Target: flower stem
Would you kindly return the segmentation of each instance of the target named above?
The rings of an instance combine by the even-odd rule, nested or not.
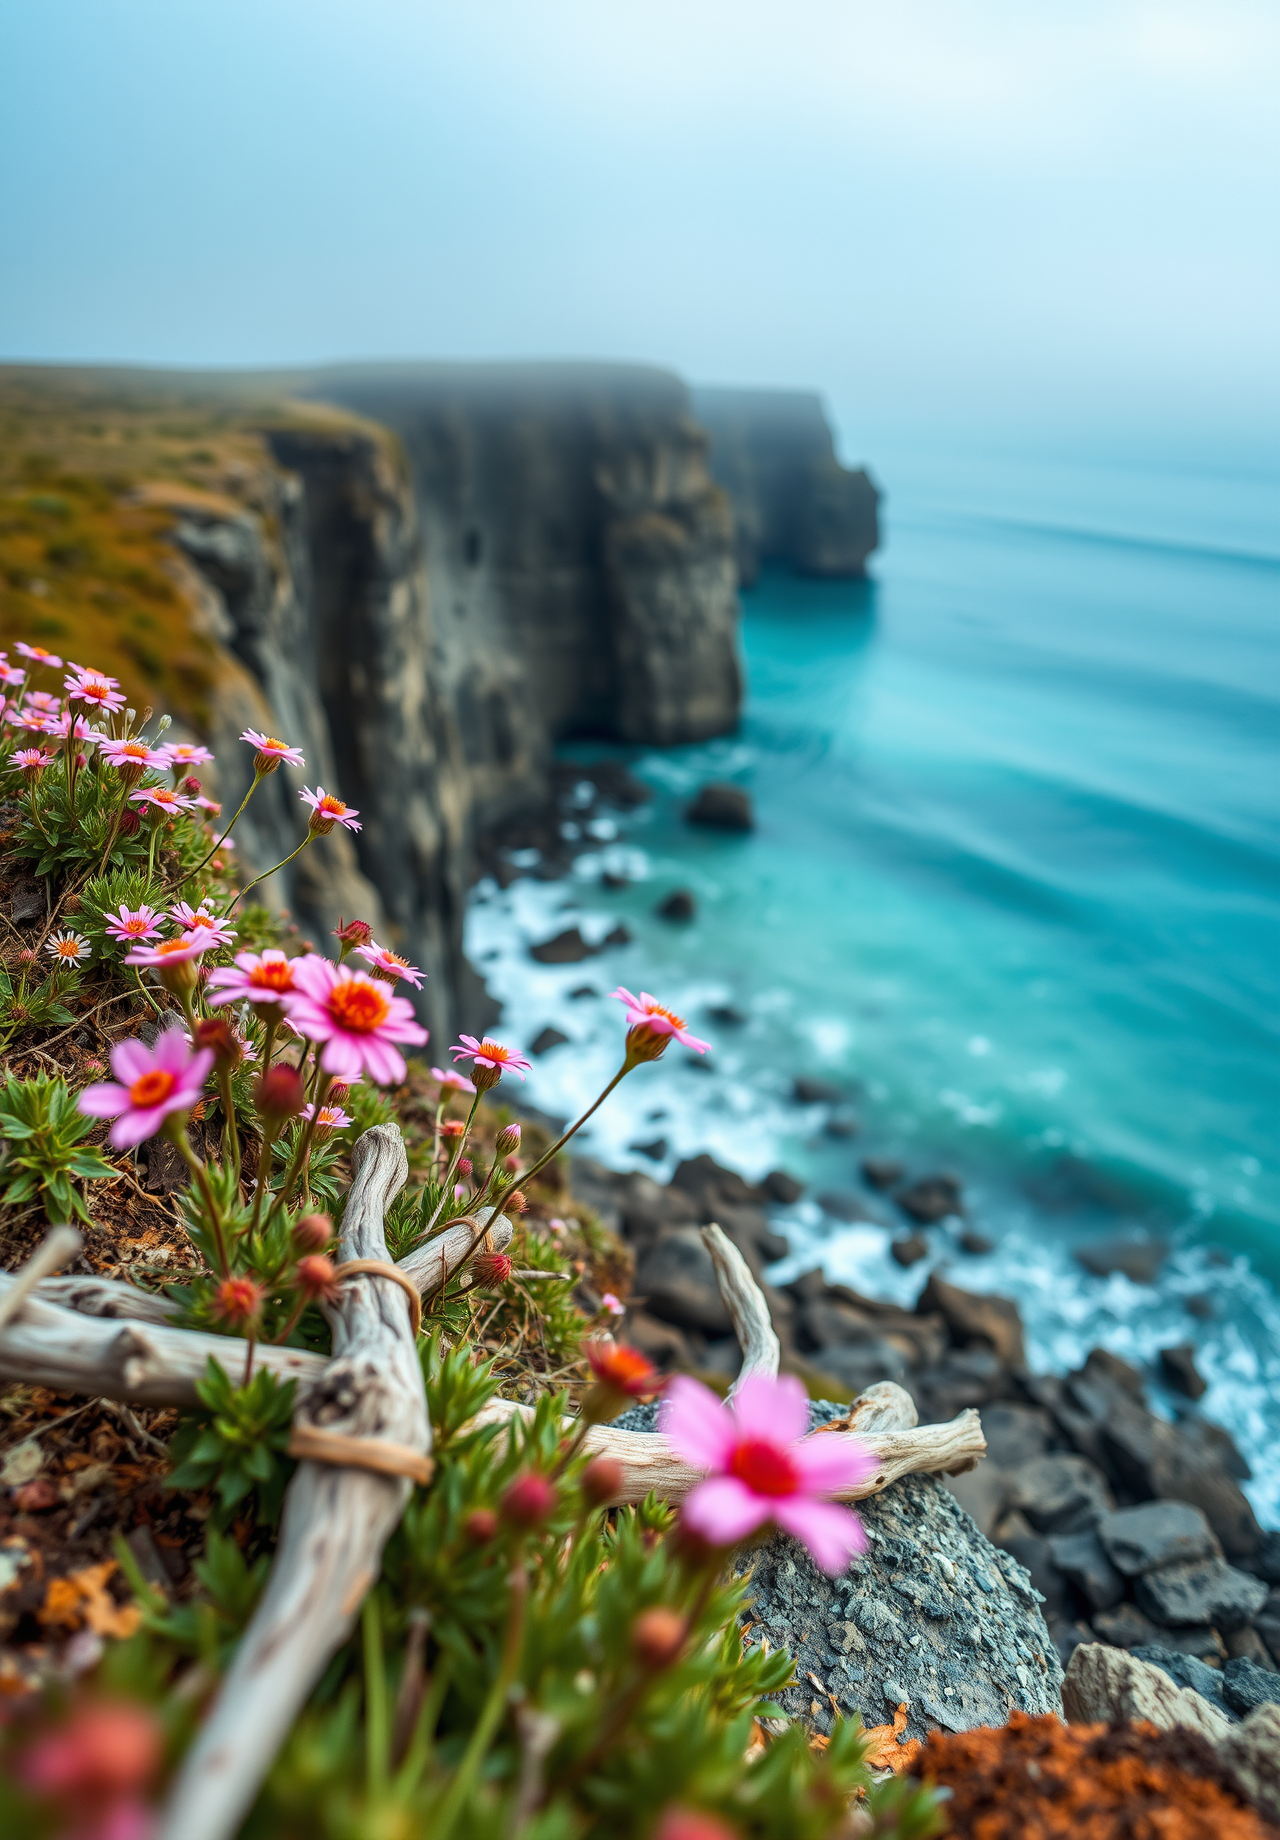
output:
[[[217,852],[231,832],[264,775],[255,771],[255,776],[239,807],[225,830],[211,848],[205,858],[191,870],[182,874],[162,890],[162,895],[172,892],[199,874]]]
[[[511,1601],[501,1663],[457,1770],[431,1826],[431,1840],[448,1840],[472,1788],[484,1756],[502,1718],[515,1677],[522,1645],[527,1594],[527,1580],[522,1559],[517,1561],[510,1578]]]
[[[229,918],[238,903],[250,890],[288,864],[307,847],[316,833],[309,829],[301,844],[288,856],[266,871],[256,877],[237,893],[226,910],[223,918]]]
[[[362,1614],[363,1652],[365,1684],[366,1789],[369,1801],[376,1804],[386,1792],[389,1740],[387,1688],[380,1614],[375,1590],[365,1598]]]
[[[302,1171],[308,1166],[321,1108],[334,1076],[320,1068],[312,1108],[312,1116],[307,1124],[281,1186],[268,1213],[266,1223],[268,1227],[280,1207],[286,1203]]]
[[[492,1205],[496,1213],[500,1212],[503,1205],[511,1193],[522,1184],[529,1182],[549,1164],[569,1140],[578,1132],[616,1087],[631,1068],[629,1063],[625,1062],[588,1109],[526,1170],[518,1174],[500,1195],[495,1195]]]
[[[478,1091],[474,1097],[467,1117],[462,1135],[458,1138],[442,1183],[443,1191],[440,1201],[423,1231],[424,1238],[431,1233],[450,1197],[455,1173],[472,1126],[481,1095]]]
[[[188,1166],[202,1196],[215,1240],[221,1277],[229,1277],[229,1266],[221,1217],[215,1202],[204,1163],[193,1151],[186,1136],[185,1114],[173,1112],[165,1122],[165,1132]]]

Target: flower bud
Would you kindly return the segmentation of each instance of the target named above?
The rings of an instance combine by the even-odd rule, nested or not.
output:
[[[198,1049],[212,1049],[214,1056],[214,1063],[219,1073],[229,1073],[238,1066],[242,1057],[242,1045],[235,1033],[222,1017],[200,1019],[196,1024],[195,1045]]]
[[[527,1472],[513,1481],[503,1495],[501,1507],[503,1519],[521,1531],[531,1530],[548,1520],[556,1507],[556,1490],[548,1479],[534,1472]]]
[[[328,1095],[328,1103],[333,1106],[342,1106],[348,1097],[350,1088],[345,1083],[335,1081],[330,1087]]]
[[[192,774],[183,779],[180,786],[181,793],[195,798],[200,795],[202,788],[200,780]]]
[[[528,1206],[527,1199],[521,1190],[515,1188],[506,1197],[502,1204],[503,1213],[514,1213],[518,1215],[525,1213]]]
[[[672,1039],[671,1033],[655,1030],[648,1023],[636,1025],[629,1030],[625,1039],[625,1057],[628,1066],[657,1060],[664,1054]]]
[[[172,725],[172,718],[169,714],[165,714],[160,717],[157,726],[156,737],[157,741]],[[144,724],[149,718],[151,712],[149,708],[144,714]]]
[[[38,1735],[18,1758],[17,1773],[24,1786],[38,1793],[81,1804],[98,1805],[135,1797],[149,1786],[160,1766],[163,1750],[163,1731],[157,1715],[148,1707],[124,1701],[82,1704],[67,1721]],[[94,1823],[93,1832],[106,1834],[107,1826]],[[89,1828],[76,1823],[76,1830],[87,1835]]]
[[[301,1258],[296,1266],[294,1276],[299,1290],[311,1301],[333,1302],[337,1297],[340,1287],[335,1267],[330,1259],[322,1254],[316,1253]]]
[[[345,959],[353,949],[366,945],[371,941],[373,934],[372,926],[368,922],[361,920],[346,922],[340,919],[331,936],[338,940],[341,948],[339,963]]]
[[[463,1121],[455,1120],[444,1120],[439,1127],[439,1136],[448,1143],[455,1143],[466,1135],[466,1126]]]
[[[677,1657],[686,1639],[687,1627],[685,1619],[672,1609],[664,1607],[654,1607],[642,1612],[635,1620],[630,1631],[631,1645],[639,1661],[648,1668],[657,1669],[670,1665]]]
[[[478,1093],[482,1093],[497,1085],[502,1078],[502,1069],[496,1066],[476,1063],[473,1067],[471,1077],[472,1083]]]
[[[301,1216],[293,1223],[292,1232],[293,1242],[300,1254],[320,1252],[329,1246],[334,1236],[333,1223],[327,1215],[316,1212]]]
[[[624,1474],[621,1464],[609,1457],[596,1457],[586,1466],[580,1477],[580,1487],[584,1498],[590,1507],[602,1507],[617,1498],[623,1488]]]
[[[277,1125],[299,1114],[307,1103],[304,1084],[296,1069],[283,1065],[276,1065],[267,1070],[256,1086],[255,1105],[264,1118]]]
[[[457,1173],[463,1177],[470,1177],[474,1171],[474,1166],[471,1159],[465,1156],[460,1158],[457,1164]]]
[[[663,1813],[652,1840],[740,1840],[739,1832],[712,1815],[672,1806]]]
[[[250,1278],[241,1276],[228,1278],[219,1286],[216,1295],[217,1314],[226,1322],[234,1324],[248,1324],[253,1322],[259,1314],[264,1294],[264,1289]]]
[[[472,1260],[472,1269],[477,1283],[490,1286],[505,1284],[510,1278],[514,1268],[512,1259],[504,1253],[481,1253]]]
[[[473,1511],[467,1515],[463,1523],[464,1532],[469,1540],[476,1544],[486,1544],[496,1536],[499,1524],[497,1515],[491,1510],[482,1508]]]
[[[130,807],[121,814],[118,827],[118,836],[125,838],[135,837],[139,832],[141,827],[141,817],[136,808]]]
[[[499,1157],[511,1156],[521,1147],[521,1127],[519,1123],[510,1123],[501,1129],[495,1138],[495,1152]]]

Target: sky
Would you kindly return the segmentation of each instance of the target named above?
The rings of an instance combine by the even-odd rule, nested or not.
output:
[[[464,0],[0,0],[0,358],[241,366],[369,357],[605,357],[660,363],[699,381],[819,388],[828,397],[851,454],[893,436],[1133,442],[1155,453],[1260,454],[1280,426],[1280,107],[1280,6],[1256,0]]]

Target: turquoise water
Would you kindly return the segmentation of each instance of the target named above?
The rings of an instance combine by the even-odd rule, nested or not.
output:
[[[671,999],[714,1044],[712,1072],[677,1062],[629,1081],[591,1140],[597,1155],[654,1169],[630,1144],[665,1135],[668,1157],[707,1147],[750,1174],[781,1161],[824,1189],[852,1185],[859,1154],[897,1155],[915,1170],[946,1166],[965,1178],[974,1221],[1000,1243],[990,1259],[965,1258],[946,1231],[936,1237],[959,1282],[1019,1295],[1041,1363],[1058,1367],[1096,1340],[1142,1357],[1173,1340],[1195,1340],[1214,1411],[1255,1453],[1257,1505],[1280,1511],[1280,1318],[1273,1286],[1280,1275],[1280,843],[1275,814],[1280,775],[1280,542],[1271,483],[1255,476],[1076,466],[953,466],[902,455],[886,510],[887,543],[867,583],[814,583],[774,574],[744,599],[743,643],[751,696],[739,736],[633,761],[657,793],[652,807],[584,837],[572,880],[479,891],[470,940],[517,1036],[554,1022],[573,1039],[538,1062],[530,1097],[567,1112],[605,1070],[617,1038],[611,1005],[567,992],[622,981]],[[904,1273],[887,1257],[893,1210],[881,1203],[873,1224],[839,1225],[808,1200],[787,1214],[796,1267],[821,1259],[832,1274],[909,1299],[927,1267]],[[1070,1256],[1073,1243],[1115,1229],[1164,1235],[1176,1248],[1158,1287],[1089,1278]],[[749,786],[758,822],[749,838],[694,832],[679,817],[689,790],[713,775]],[[533,967],[524,945],[564,924],[569,907],[590,938],[625,916],[636,943],[582,967]],[[852,1144],[822,1135],[823,1113],[790,1102],[791,1079],[805,1071],[845,1084],[862,1128]],[[653,902],[674,884],[695,891],[698,920],[677,928],[653,918]],[[1184,1309],[1193,1293],[1214,1299],[1208,1322]],[[738,1027],[707,1018],[725,1002],[747,1017]],[[606,866],[634,878],[623,891],[599,886]]]

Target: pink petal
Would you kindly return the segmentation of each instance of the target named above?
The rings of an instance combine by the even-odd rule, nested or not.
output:
[[[863,1481],[874,1472],[877,1464],[876,1454],[861,1439],[845,1434],[832,1433],[805,1438],[791,1448],[789,1454],[802,1480],[803,1486],[808,1493],[832,1495],[840,1493]]]
[[[158,1108],[150,1108],[144,1111],[130,1111],[119,1117],[109,1133],[109,1142],[116,1148],[129,1148],[157,1133],[163,1121],[163,1111]]]
[[[212,1049],[199,1049],[192,1056],[186,1069],[183,1084],[189,1086],[194,1096],[198,1096],[213,1066],[214,1055]]]
[[[866,1549],[867,1540],[860,1521],[851,1511],[838,1505],[798,1495],[779,1499],[772,1506],[778,1524],[805,1544],[820,1569],[833,1576],[846,1571],[853,1555]]]
[[[153,1053],[156,1066],[170,1072],[176,1073],[185,1069],[189,1056],[189,1045],[184,1032],[179,1026],[168,1026],[159,1033],[154,1044]]]
[[[323,1050],[321,1064],[325,1071],[344,1081],[357,1077],[362,1073],[364,1065],[363,1057],[350,1038],[338,1033],[334,1033]]]
[[[721,1401],[708,1387],[686,1375],[677,1375],[668,1385],[660,1410],[659,1428],[684,1460],[700,1470],[715,1470],[723,1468],[738,1441],[733,1420]]]
[[[151,1070],[153,1064],[151,1052],[141,1040],[129,1039],[118,1044],[113,1048],[110,1057],[112,1070],[120,1081],[127,1086]]]
[[[711,1044],[696,1037],[686,1030],[673,1030],[676,1040],[685,1046],[701,1053],[709,1051]]]
[[[754,1531],[771,1517],[772,1503],[770,1499],[756,1494],[737,1478],[719,1475],[696,1485],[684,1502],[682,1516],[686,1525],[712,1543],[726,1546],[735,1544]]]
[[[78,1096],[77,1105],[80,1112],[86,1116],[101,1118],[115,1117],[128,1108],[129,1102],[128,1092],[125,1086],[112,1082],[101,1082],[88,1087]]]
[[[802,1437],[808,1429],[809,1417],[807,1393],[801,1381],[793,1376],[772,1377],[762,1374],[751,1374],[741,1383],[733,1395],[732,1406],[742,1435],[786,1447]]]

